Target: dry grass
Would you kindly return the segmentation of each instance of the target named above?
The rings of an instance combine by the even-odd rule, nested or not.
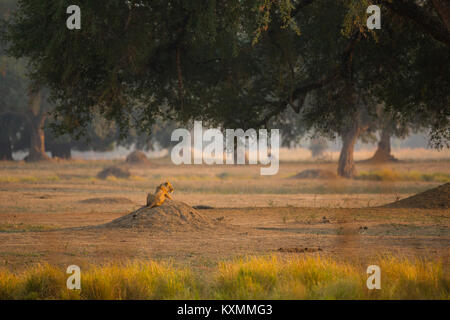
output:
[[[93,266],[81,275],[82,290],[70,291],[66,289],[67,274],[62,270],[48,264],[35,267],[17,275],[7,271],[0,272],[0,299],[166,299],[346,299],[449,299],[450,279],[444,274],[441,263],[428,261],[391,258],[380,258],[375,261],[381,267],[381,290],[368,290],[366,286],[367,277],[364,267],[354,264],[344,263],[317,256],[282,258],[274,255],[263,257],[247,257],[219,263],[217,269],[213,269],[209,275],[202,272],[201,277],[188,268],[181,268],[165,262],[137,262],[120,265]]]
[[[253,257],[237,260],[230,263],[222,263],[219,268],[218,286],[215,292],[215,297],[221,299],[449,299],[450,279],[444,275],[441,264],[436,262],[390,258],[379,258],[376,263],[381,269],[382,286],[380,290],[368,290],[366,286],[367,276],[364,267],[347,263],[340,263],[328,258],[314,257],[288,259],[283,261],[279,258],[273,257]]]
[[[50,182],[54,182],[59,181],[59,177],[57,176],[39,176],[41,177],[33,176],[21,176],[17,177],[13,176],[3,176],[1,177],[0,178],[0,183],[33,183]]]
[[[20,223],[0,223],[0,233],[3,232],[7,233],[16,232],[31,232],[42,231],[51,230],[57,228],[56,226],[48,225],[35,225]]]
[[[94,266],[87,272],[82,274],[82,290],[70,290],[66,288],[67,275],[62,270],[48,264],[39,265],[20,274],[15,274],[8,272],[0,272],[0,300],[11,299],[78,299],[101,300],[144,299],[193,299],[198,298],[195,279],[188,269],[176,269],[171,264],[150,262],[144,263],[136,262],[123,265]]]
[[[366,172],[360,172],[356,178],[358,180],[381,181],[413,181],[436,182],[444,182],[442,183],[450,182],[450,174],[442,173],[423,173],[418,171],[402,172],[397,171],[390,169],[383,169],[381,170],[372,171]]]

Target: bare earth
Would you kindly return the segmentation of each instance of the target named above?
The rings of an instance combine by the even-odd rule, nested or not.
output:
[[[33,164],[0,162],[0,266],[17,271],[33,264],[47,262],[62,266],[112,262],[124,262],[135,259],[172,259],[175,263],[191,265],[200,269],[212,267],[217,261],[247,254],[309,254],[314,251],[340,259],[350,259],[368,263],[378,255],[389,253],[411,257],[415,256],[442,260],[447,269],[449,264],[450,230],[450,209],[380,208],[380,206],[438,186],[440,182],[409,181],[299,180],[290,178],[305,169],[317,168],[335,171],[336,164],[282,163],[278,176],[264,177],[259,176],[259,166],[180,166],[166,165],[164,160],[152,160],[151,166],[129,167],[132,176],[127,179],[96,179],[96,174],[104,168],[119,162],[103,161],[64,161],[48,164]],[[183,230],[165,230],[161,228],[84,228],[104,224],[137,210],[145,203],[146,192],[153,191],[156,185],[168,179],[175,187],[174,198],[191,206],[204,205],[215,208],[198,211],[206,218],[217,223],[207,228]],[[404,172],[412,171],[450,173],[449,162],[423,162],[390,164],[389,169]],[[358,171],[367,171],[381,169],[360,163]]]

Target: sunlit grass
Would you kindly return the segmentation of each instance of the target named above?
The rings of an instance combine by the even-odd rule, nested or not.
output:
[[[18,274],[0,270],[0,299],[167,299],[449,299],[450,278],[445,274],[441,262],[392,258],[377,258],[373,263],[381,267],[381,290],[368,290],[366,286],[367,276],[365,266],[341,262],[318,256],[284,258],[275,255],[261,257],[246,257],[220,263],[208,273],[196,273],[188,267],[178,267],[166,262],[134,262],[126,264],[111,264],[104,266],[91,266],[81,273],[81,290],[70,291],[66,287],[67,275],[63,269],[48,265],[39,265]]]
[[[184,299],[192,299],[198,297],[195,280],[191,272],[186,269],[178,269],[169,264],[152,262],[142,263],[136,262],[124,266],[116,265],[111,265],[104,267],[95,267],[85,274],[83,278],[83,288],[80,293],[80,298],[87,299]]]
[[[366,271],[363,267],[346,263],[339,263],[331,259],[318,257],[296,258],[284,260],[272,255],[272,257],[250,257],[220,264],[218,279],[214,293],[216,298],[223,299],[449,299],[450,279],[444,275],[441,264],[437,262],[427,262],[420,260],[411,260],[392,258],[379,258],[376,264],[380,266],[382,274],[382,286],[380,290],[368,290],[366,285],[367,277]]]
[[[0,272],[0,300],[9,299],[85,299],[100,300],[133,299],[193,299],[198,298],[197,284],[190,270],[175,268],[167,263],[145,262],[135,262],[124,265],[112,265],[91,267],[88,271],[82,274],[82,290],[67,290],[66,283],[68,276],[63,270],[47,264],[39,265],[20,274],[14,274],[10,272]]]

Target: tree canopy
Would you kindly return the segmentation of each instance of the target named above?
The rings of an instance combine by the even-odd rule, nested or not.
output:
[[[67,0],[19,0],[17,13],[8,22],[2,37],[9,45],[9,53],[15,57],[29,59],[32,82],[48,87],[56,107],[53,113],[56,127],[61,133],[82,134],[97,113],[109,120],[114,120],[124,134],[132,128],[149,131],[156,117],[185,121],[195,119],[226,126],[249,128],[269,126],[270,122],[289,108],[302,115],[305,126],[327,134],[345,136],[355,123],[360,123],[355,133],[368,129],[369,119],[376,119],[380,107],[393,116],[397,122],[410,123],[418,121],[430,128],[432,142],[437,146],[447,145],[450,137],[449,79],[450,69],[450,48],[449,7],[445,0],[432,0],[416,2],[383,0],[377,1],[382,10],[382,29],[369,31],[366,25],[368,1],[346,0],[331,1],[319,0],[234,0],[221,1],[111,0],[107,2],[79,0],[82,13],[82,30],[65,29]]]

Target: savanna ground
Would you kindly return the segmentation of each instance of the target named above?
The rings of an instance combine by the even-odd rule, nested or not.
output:
[[[21,162],[0,162],[0,282],[0,298],[53,298],[80,297],[66,291],[42,293],[42,278],[52,274],[56,282],[65,287],[66,267],[75,264],[85,271],[84,298],[363,298],[374,297],[365,286],[367,265],[381,264],[385,291],[381,290],[377,297],[388,298],[449,298],[450,209],[384,208],[380,206],[435,187],[450,181],[450,162],[445,160],[402,162],[380,166],[358,163],[359,179],[305,180],[290,178],[305,169],[318,168],[336,171],[336,163],[283,162],[276,176],[260,176],[258,166],[173,166],[168,159],[156,159],[148,166],[130,166],[131,177],[127,179],[110,178],[103,180],[95,178],[99,171],[120,161],[85,161],[79,160],[32,164]],[[155,186],[167,180],[175,186],[174,198],[192,206],[201,205],[214,207],[199,211],[206,217],[222,222],[225,227],[172,232],[140,228],[118,229],[77,228],[102,224],[129,213],[145,204],[146,193],[154,191]],[[128,289],[91,289],[102,285],[95,275],[107,282],[125,278],[138,283],[142,277],[163,277],[164,283],[140,291],[128,283]],[[12,293],[22,280],[19,275],[27,279],[20,292]],[[128,265],[121,272],[118,265]]]

